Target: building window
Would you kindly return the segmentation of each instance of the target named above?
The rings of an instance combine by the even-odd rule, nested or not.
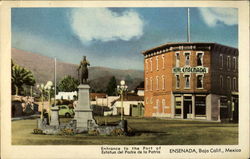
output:
[[[188,52],[184,53],[185,55],[185,65],[190,65],[190,53],[186,53]]]
[[[219,63],[220,61],[220,68],[223,68],[223,56],[224,55],[220,54]]]
[[[151,97],[150,102],[152,105],[153,103],[153,97]]]
[[[181,97],[177,96],[175,98],[175,115],[177,116],[181,116]]]
[[[176,75],[176,87],[177,89],[180,88],[180,76],[178,75]]]
[[[156,56],[156,69],[158,72],[159,68],[158,56]]]
[[[159,78],[160,77],[156,76],[156,90],[159,90]]]
[[[185,79],[185,88],[190,88],[190,75],[184,75]]]
[[[153,80],[151,76],[150,81],[150,89],[152,92],[153,88]]]
[[[146,72],[148,72],[148,59],[145,60],[146,66]]]
[[[204,96],[195,96],[195,114],[198,115],[206,115],[206,97]]]
[[[166,103],[165,99],[162,99],[162,112],[165,113]]]
[[[220,76],[220,87],[223,88],[223,76]]]
[[[148,104],[148,96],[146,99],[146,104]]]
[[[163,54],[162,57],[162,69],[165,69],[165,58]]]
[[[233,90],[236,91],[237,91],[237,81],[235,76],[233,79]]]
[[[150,67],[151,73],[153,71],[152,58],[150,58]]]
[[[165,76],[163,74],[162,79],[162,90],[166,89],[165,88]]]
[[[232,62],[233,66],[233,69],[236,70],[236,57],[233,57],[233,64]]]
[[[196,56],[197,56],[197,66],[202,66],[203,64],[203,54],[205,53],[201,52],[198,52]]]
[[[156,112],[159,113],[159,99],[156,99]]]
[[[230,56],[227,56],[227,68],[230,69],[230,64],[231,60],[230,62]]]
[[[176,57],[176,67],[179,67],[180,59],[180,53],[178,52],[175,53]]]
[[[231,79],[228,75],[227,80],[227,87],[230,91],[231,89]]]
[[[145,90],[148,91],[148,78],[146,78],[145,86]]]
[[[203,88],[203,75],[197,75],[197,88],[201,88],[199,89]]]

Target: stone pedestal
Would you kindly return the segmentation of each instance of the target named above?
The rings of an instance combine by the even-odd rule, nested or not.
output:
[[[90,86],[87,84],[82,84],[78,86],[79,91],[78,94],[78,103],[75,110],[75,115],[74,119],[76,120],[76,127],[77,133],[87,132],[90,126],[91,125],[95,124],[95,122],[92,115],[92,110],[90,107],[90,101],[89,90]]]
[[[56,106],[55,106],[51,108],[51,120],[50,125],[53,126],[59,127],[59,113],[58,115],[59,108]]]

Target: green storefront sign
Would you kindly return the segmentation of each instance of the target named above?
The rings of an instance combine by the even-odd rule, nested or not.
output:
[[[172,73],[208,73],[208,68],[206,67],[202,67],[198,66],[200,67],[174,67],[172,71],[174,72]]]

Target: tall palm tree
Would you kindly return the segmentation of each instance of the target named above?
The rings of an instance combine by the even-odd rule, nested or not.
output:
[[[34,86],[35,82],[35,79],[31,71],[27,69],[25,69],[25,68],[15,64],[12,61],[12,70],[11,68],[12,74],[11,80],[12,84],[12,91],[15,92],[16,95],[20,94],[20,92],[23,88],[24,85],[30,86]]]

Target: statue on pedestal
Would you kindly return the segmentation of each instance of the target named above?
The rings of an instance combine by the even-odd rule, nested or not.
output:
[[[81,61],[79,66],[77,70],[78,70],[78,76],[80,83],[81,84],[85,84],[87,83],[88,75],[88,66],[90,66],[89,62],[86,60],[86,56],[83,56],[83,60]],[[80,79],[79,77],[79,71],[81,71]]]

